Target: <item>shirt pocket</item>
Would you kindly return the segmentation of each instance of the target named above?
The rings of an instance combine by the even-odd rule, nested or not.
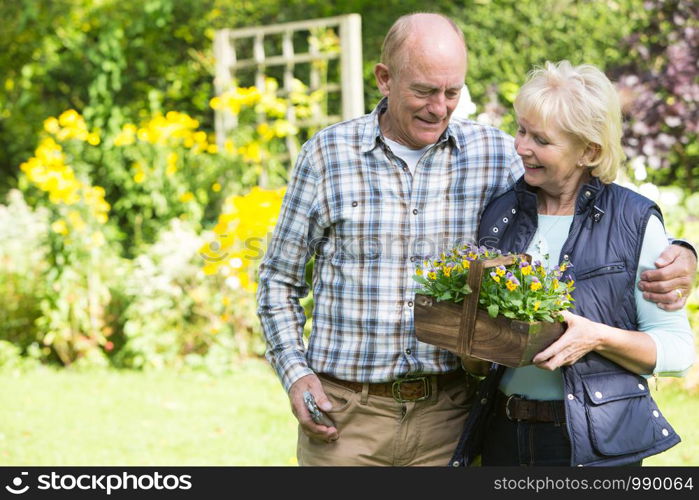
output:
[[[638,452],[651,448],[655,441],[655,429],[653,423],[653,405],[645,379],[631,373],[612,372],[583,376],[582,380],[586,398],[586,411],[592,444],[600,454],[608,456],[624,455]]]

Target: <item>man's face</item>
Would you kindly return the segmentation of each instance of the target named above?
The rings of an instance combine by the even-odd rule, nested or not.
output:
[[[417,50],[409,54],[401,71],[391,72],[385,65],[379,64],[376,68],[376,74],[382,94],[388,97],[388,109],[382,118],[381,128],[385,136],[410,148],[417,149],[436,143],[447,127],[451,116],[458,103],[465,76],[466,58],[463,49],[458,46],[447,56],[443,50],[430,55],[428,50]]]

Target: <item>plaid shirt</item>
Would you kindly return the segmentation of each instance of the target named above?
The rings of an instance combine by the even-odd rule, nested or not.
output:
[[[385,98],[371,114],[326,128],[309,140],[301,150],[289,183],[278,222],[260,269],[258,312],[267,342],[266,355],[287,389],[299,378],[311,373],[325,373],[340,379],[362,382],[380,382],[418,373],[442,373],[456,369],[459,360],[451,353],[418,341],[414,333],[413,302],[418,285],[412,278],[416,263],[455,245],[475,240],[480,215],[490,200],[508,190],[521,175],[523,169],[510,136],[494,128],[466,120],[453,119],[441,139],[422,156],[412,176],[404,162],[393,155],[381,136],[378,117],[386,108]],[[309,293],[305,278],[305,264],[315,254],[313,278],[313,322],[307,350],[303,343],[304,311],[298,300]]]

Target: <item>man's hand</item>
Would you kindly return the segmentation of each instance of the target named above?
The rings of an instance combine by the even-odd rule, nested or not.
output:
[[[289,396],[291,403],[293,413],[299,422],[304,433],[310,437],[328,442],[336,441],[339,437],[337,429],[314,423],[304,403],[303,394],[306,391],[310,391],[313,395],[319,408],[326,412],[332,410],[332,405],[325,394],[320,381],[315,374],[309,374],[297,380],[291,387],[289,391]]]
[[[688,296],[691,291],[692,280],[697,267],[697,259],[689,249],[679,245],[669,245],[654,264],[658,269],[644,271],[641,275],[641,280],[638,285],[645,299],[656,303],[658,307],[667,311],[680,310],[685,304]]]

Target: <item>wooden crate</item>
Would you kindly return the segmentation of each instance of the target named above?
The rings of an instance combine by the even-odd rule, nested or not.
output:
[[[415,298],[414,322],[417,338],[421,341],[446,349],[461,357],[473,357],[511,367],[517,367],[531,364],[532,358],[555,341],[565,330],[565,323],[531,322],[511,320],[501,316],[492,319],[486,311],[478,308],[478,303],[481,281],[486,269],[502,265],[510,265],[515,262],[516,256],[512,255],[485,261],[473,261],[469,270],[469,285],[473,293],[466,296],[462,304],[446,302],[438,302],[432,297],[417,294]]]

